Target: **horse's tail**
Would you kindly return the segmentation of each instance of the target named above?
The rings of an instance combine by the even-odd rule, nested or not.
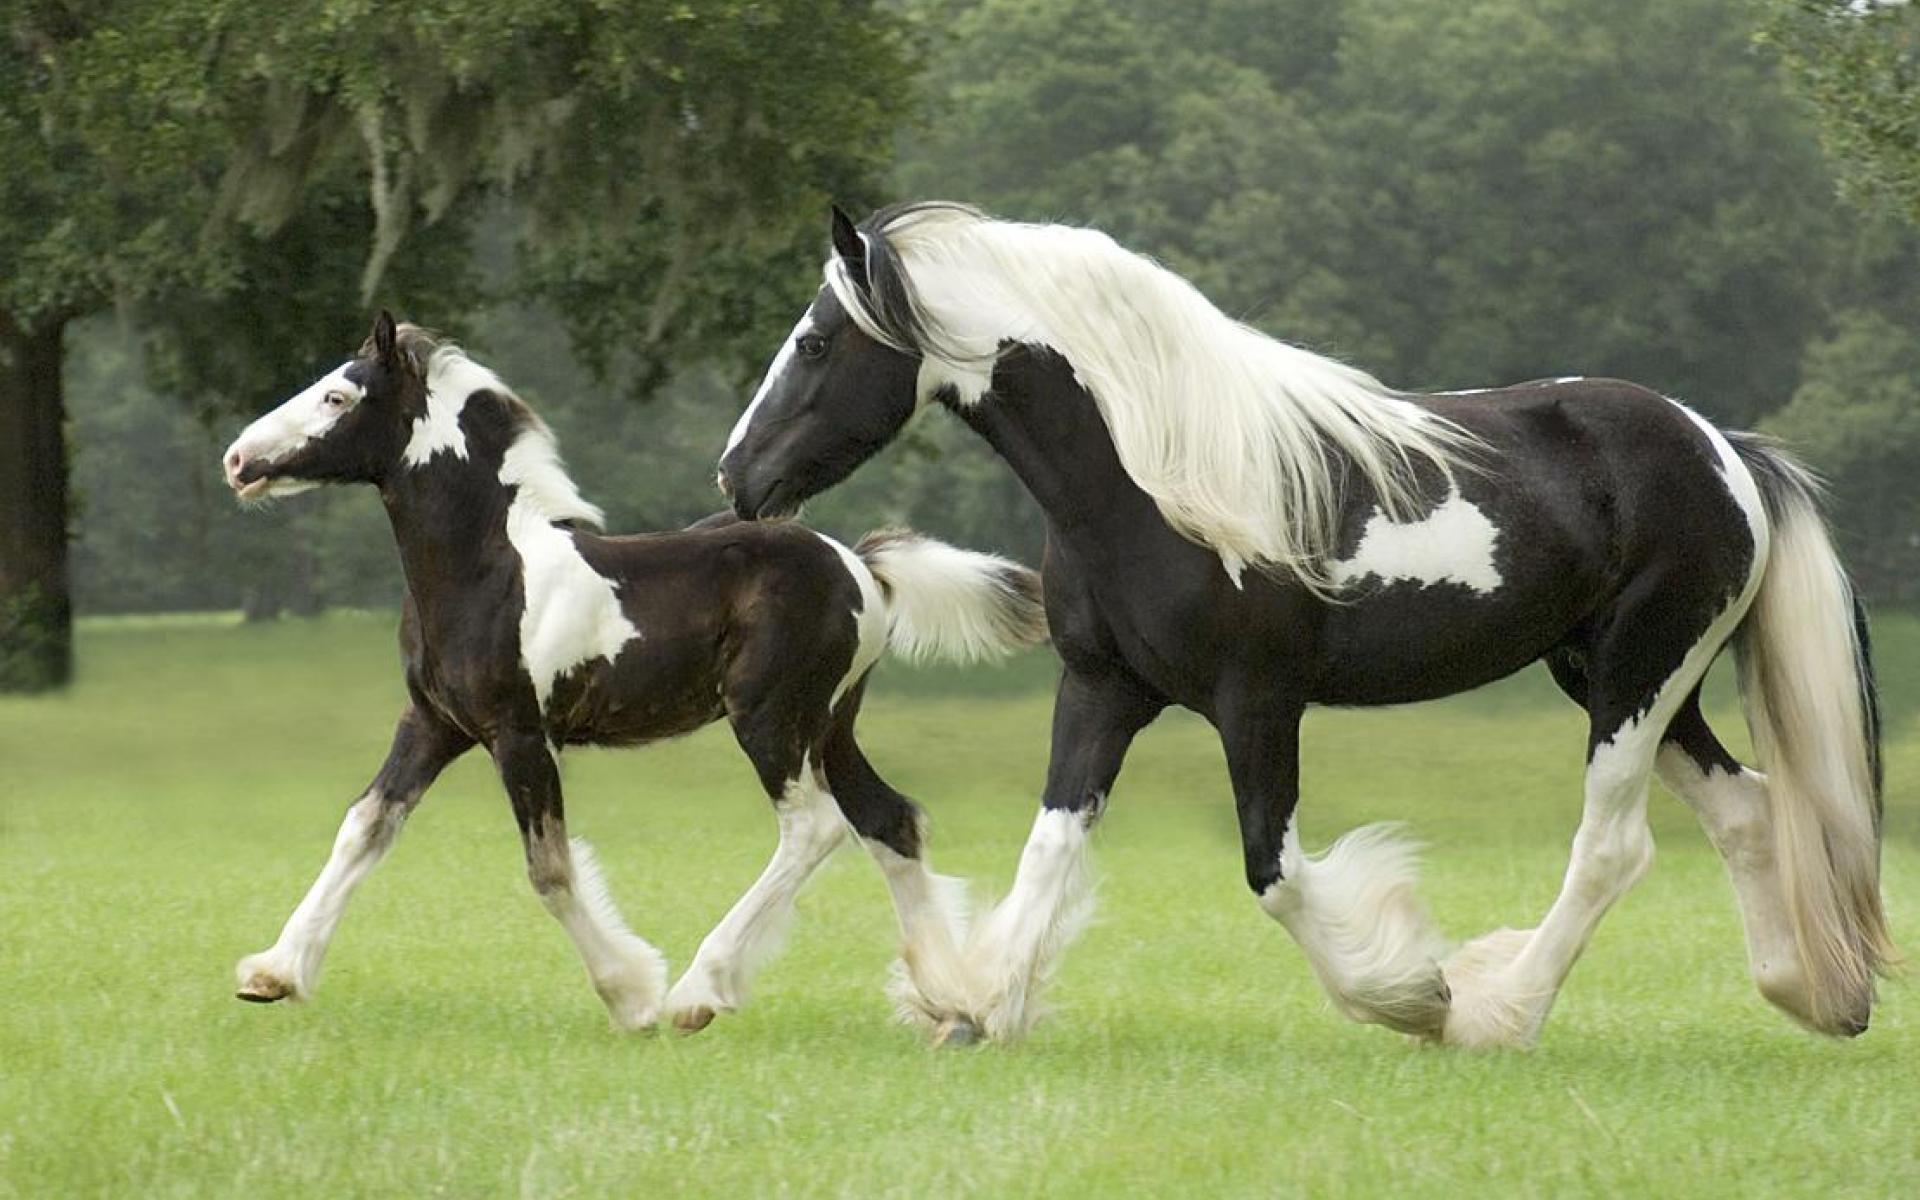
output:
[[[881,584],[888,611],[888,649],[911,660],[945,659],[964,663],[1000,657],[1019,649],[1044,643],[1048,635],[1039,574],[1017,563],[994,555],[962,550],[906,530],[894,529],[871,532],[857,543],[854,551]]]
[[[1821,485],[1781,447],[1759,436],[1729,433],[1730,440],[1758,486],[1771,527],[1771,547],[1755,599],[1735,637],[1740,684],[1754,746],[1764,772],[1774,830],[1776,860],[1808,985],[1812,1024],[1826,1032],[1855,1034],[1865,1028],[1874,997],[1874,980],[1898,958],[1887,929],[1879,886],[1882,803],[1879,717],[1863,609],[1840,563],[1819,507]]]

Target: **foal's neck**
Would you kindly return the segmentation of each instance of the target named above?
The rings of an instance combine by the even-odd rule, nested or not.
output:
[[[505,529],[513,491],[499,482],[499,458],[470,453],[465,459],[444,453],[417,467],[402,466],[396,476],[382,483],[380,491],[396,541],[409,592],[423,612],[458,599],[471,601],[471,592],[514,578],[499,567],[514,555]]]

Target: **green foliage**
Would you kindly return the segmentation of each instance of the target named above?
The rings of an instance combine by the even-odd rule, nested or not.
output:
[[[1833,335],[1809,345],[1801,386],[1788,406],[1768,420],[1765,427],[1800,452],[1832,486],[1832,519],[1841,537],[1845,560],[1867,593],[1909,603],[1920,600],[1920,427],[1920,346],[1911,331],[1879,312],[1855,310],[1840,314]]]
[[[1822,140],[1842,166],[1840,181],[1843,192],[1862,208],[1887,210],[1920,222],[1920,11],[1905,0],[1772,0],[1761,41],[1778,49],[1791,69],[1796,83],[1818,110]]]

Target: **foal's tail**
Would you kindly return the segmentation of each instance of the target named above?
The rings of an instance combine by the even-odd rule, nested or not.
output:
[[[882,586],[889,618],[888,648],[911,660],[945,659],[962,663],[1000,657],[1019,649],[1044,643],[1048,636],[1039,574],[1017,563],[994,555],[962,550],[905,530],[894,529],[871,532],[859,541],[854,550]]]
[[[1882,803],[1878,712],[1864,613],[1843,570],[1819,509],[1820,485],[1798,462],[1769,440],[1747,434],[1727,435],[1757,483],[1772,528],[1771,549],[1758,592],[1735,638],[1742,694],[1755,749],[1763,769],[1775,832],[1776,858],[1810,991],[1811,1023],[1829,1033],[1857,1033],[1865,1028],[1873,1000],[1875,975],[1885,974],[1897,956],[1887,929],[1879,887]]]

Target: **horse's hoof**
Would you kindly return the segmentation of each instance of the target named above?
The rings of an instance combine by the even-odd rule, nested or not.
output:
[[[703,1030],[715,1020],[716,1012],[712,1007],[699,1005],[675,1013],[673,1017],[673,1025],[677,1033],[684,1035],[693,1035]]]
[[[271,1003],[290,997],[293,993],[293,989],[283,981],[268,975],[256,974],[243,983],[235,993],[238,999],[253,1003]]]
[[[936,1047],[954,1046],[961,1047],[975,1044],[982,1040],[981,1031],[967,1018],[947,1018],[941,1022],[936,1029],[932,1039],[932,1045]]]

